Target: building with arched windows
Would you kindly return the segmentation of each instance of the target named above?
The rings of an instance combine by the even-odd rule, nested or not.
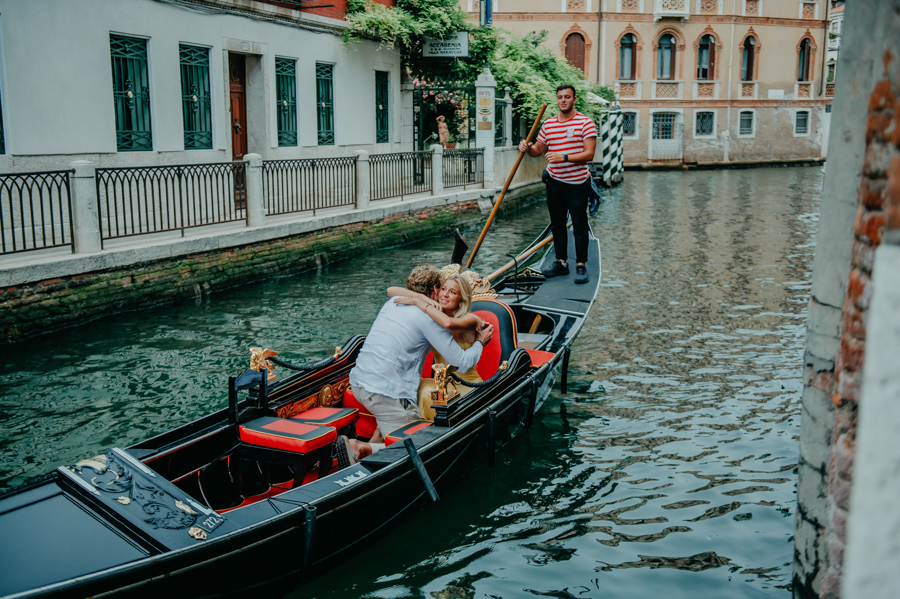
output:
[[[783,162],[819,159],[825,157],[833,86],[827,86],[827,64],[829,0],[460,0],[477,20],[480,1],[492,1],[493,24],[521,35],[534,31],[548,30],[547,45],[585,73],[586,80],[616,87],[625,117],[625,162],[633,164],[680,162],[690,163]]]

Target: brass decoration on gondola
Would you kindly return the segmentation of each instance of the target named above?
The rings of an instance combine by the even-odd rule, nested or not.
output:
[[[196,526],[192,526],[188,531],[188,535],[198,540],[206,540],[208,536],[207,532],[203,529]]]
[[[121,496],[117,498],[118,502],[123,505],[128,505],[131,503],[131,499],[125,496]]]
[[[431,392],[432,402],[435,405],[447,405],[447,403],[460,395],[455,385],[448,375],[448,365],[439,363],[435,363],[432,367],[434,372],[433,377],[436,389]]]
[[[276,415],[281,418],[290,418],[314,407],[331,407],[341,403],[345,392],[349,385],[349,379],[344,380],[325,386],[318,392],[280,407],[276,409]]]
[[[269,349],[265,349],[258,347],[250,347],[251,359],[250,368],[260,372],[264,369],[268,369],[267,381],[272,382],[277,378],[274,372],[276,366],[268,359],[278,355],[278,352]]]
[[[342,351],[342,347],[338,345],[335,349],[335,353],[334,353],[333,357],[335,360],[339,358],[340,358]]]
[[[499,369],[504,371],[508,369],[509,368],[509,364],[508,361],[504,360],[499,367]]]

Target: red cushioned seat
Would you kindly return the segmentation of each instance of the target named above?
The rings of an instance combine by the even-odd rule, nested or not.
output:
[[[292,417],[291,420],[312,424],[331,427],[340,430],[352,424],[357,420],[359,412],[358,408],[343,407],[345,408],[329,407],[315,407]]]
[[[393,431],[385,437],[385,446],[398,442],[427,427],[433,425],[433,422],[426,420],[415,420]]]
[[[525,350],[529,355],[531,357],[532,365],[537,368],[542,366],[552,359],[556,354],[553,353],[535,349],[526,349]]]
[[[358,419],[356,423],[356,432],[358,437],[368,439],[373,435],[377,425],[375,417],[356,399],[350,387],[345,390],[343,397],[343,406],[346,408],[354,408],[358,410]]]
[[[484,349],[481,357],[476,367],[479,374],[483,380],[487,380],[496,373],[499,367],[509,356],[517,346],[515,317],[510,307],[501,301],[490,299],[476,301],[472,303],[472,311],[485,322],[491,324],[494,328],[491,340]]]
[[[248,422],[239,426],[240,440],[245,443],[261,447],[307,454],[329,445],[334,442],[337,436],[335,428],[305,423],[294,420],[271,417],[263,417]]]

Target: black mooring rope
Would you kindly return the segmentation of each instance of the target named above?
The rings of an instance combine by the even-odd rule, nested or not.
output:
[[[318,369],[329,365],[335,362],[337,358],[331,357],[327,358],[317,363],[304,365],[296,365],[291,363],[271,356],[268,360],[277,365],[295,371],[305,371]]]

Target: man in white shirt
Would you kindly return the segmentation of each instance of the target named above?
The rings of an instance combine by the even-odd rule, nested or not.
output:
[[[350,375],[350,381],[355,398],[376,417],[377,428],[369,444],[347,439],[348,448],[339,446],[337,451],[347,448],[351,464],[358,458],[383,448],[383,435],[421,417],[417,403],[417,391],[425,358],[433,347],[452,365],[464,372],[472,368],[480,359],[484,345],[490,342],[492,327],[488,325],[478,332],[476,342],[464,351],[454,339],[450,331],[441,327],[427,314],[414,305],[400,305],[389,299],[381,309],[373,324]],[[407,288],[435,299],[441,284],[440,273],[433,265],[415,267],[407,280]],[[434,309],[440,309],[436,302]]]

